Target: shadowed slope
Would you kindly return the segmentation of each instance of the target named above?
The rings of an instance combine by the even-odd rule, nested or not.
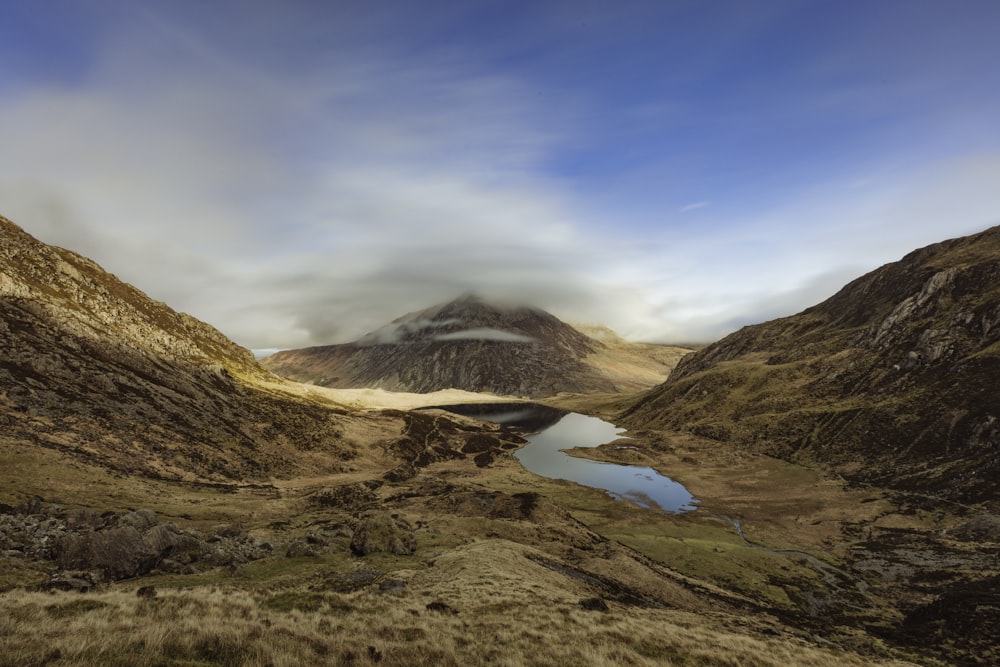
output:
[[[745,328],[683,359],[667,382],[647,394],[623,415],[624,422],[633,428],[685,430],[756,451],[800,461],[820,461],[855,479],[969,500],[995,499],[1000,463],[1000,289],[1000,226],[978,234],[928,246],[850,283],[832,298],[795,316]]]

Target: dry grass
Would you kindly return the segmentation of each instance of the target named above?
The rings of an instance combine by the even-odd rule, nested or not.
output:
[[[326,400],[336,405],[358,410],[377,409],[391,409],[406,410],[437,405],[502,402],[516,402],[523,400],[516,397],[500,396],[485,392],[472,392],[455,389],[449,389],[426,393],[393,392],[382,389],[363,388],[351,389],[325,387],[282,379],[277,382],[254,382],[256,386],[264,389],[320,401]]]
[[[257,593],[216,587],[164,592],[146,600],[125,589],[86,595],[15,592],[0,596],[0,665],[235,665],[283,666],[320,664],[568,666],[573,665],[719,665],[773,667],[789,665],[876,665],[862,656],[818,648],[791,637],[756,638],[724,628],[725,620],[683,613],[613,607],[610,613],[590,612],[565,602],[529,605],[486,603],[454,613],[429,611],[424,596],[389,597],[368,591],[347,595],[310,592]]]

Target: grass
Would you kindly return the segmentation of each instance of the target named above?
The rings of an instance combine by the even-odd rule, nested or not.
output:
[[[157,575],[111,585],[93,593],[39,593],[21,588],[0,594],[0,665],[309,665],[313,664],[492,665],[675,665],[886,664],[852,650],[826,646],[765,614],[746,616],[740,605],[751,599],[759,608],[788,609],[796,594],[790,587],[809,581],[809,570],[795,561],[747,548],[727,525],[700,512],[690,518],[654,516],[613,500],[601,492],[530,475],[514,461],[504,459],[484,470],[465,460],[435,464],[407,483],[383,485],[376,512],[397,513],[415,527],[419,550],[412,557],[377,553],[359,559],[345,548],[315,557],[286,558],[279,545],[273,557],[245,564],[236,572],[223,567],[189,575]],[[212,530],[238,521],[246,532],[280,544],[322,527],[352,520],[350,511],[309,505],[304,498],[341,477],[278,484],[279,496],[249,490],[234,492],[117,476],[48,450],[13,449],[0,449],[21,471],[63,484],[68,505],[121,509],[146,506],[185,527]],[[811,474],[764,467],[761,478],[780,485],[741,486],[736,497],[716,499],[718,511],[740,502],[749,536],[774,546],[781,527],[760,520],[775,507],[816,486]],[[0,583],[27,586],[43,582],[48,573],[20,560],[0,562]],[[541,493],[529,516],[493,512],[507,505],[482,501],[525,492]],[[714,492],[728,485],[713,477],[728,464],[695,451],[707,464],[688,467]],[[596,582],[608,582],[663,609],[630,603]],[[807,547],[828,532],[807,522],[796,524]],[[596,596],[608,599],[610,613],[583,610],[578,602]],[[379,582],[387,578],[406,582],[401,591],[379,594]],[[134,594],[139,585],[155,585],[158,596],[142,600]],[[25,479],[8,472],[12,490],[28,488]],[[878,656],[890,655],[877,641],[864,637]],[[437,602],[459,613],[433,612],[427,605]],[[625,544],[666,566],[652,565]]]
[[[464,599],[459,615],[429,611],[422,595],[392,598],[365,591],[349,595],[288,591],[275,596],[214,586],[189,590],[167,591],[147,600],[121,589],[86,595],[17,592],[0,595],[0,665],[114,665],[124,667],[155,665],[214,665],[283,666],[319,664],[394,665],[529,665],[559,667],[574,665],[718,665],[776,667],[787,665],[867,665],[876,663],[855,654],[814,647],[795,637],[755,638],[689,613],[613,607],[610,613],[588,612],[573,604],[557,601],[499,610]]]
[[[223,489],[123,475],[56,449],[45,449],[0,436],[0,503],[19,505],[36,495],[64,507],[99,511],[150,508],[164,520],[210,536],[230,524],[276,545],[274,556],[233,568],[217,568],[189,575],[157,575],[111,585],[86,595],[31,592],[51,575],[51,564],[0,560],[0,630],[0,665],[406,664],[479,665],[683,665],[872,664],[880,661],[818,641],[768,615],[744,616],[748,608],[795,614],[799,589],[822,590],[810,568],[795,560],[749,548],[713,512],[741,518],[750,538],[765,545],[817,551],[836,530],[837,520],[858,513],[856,496],[824,483],[816,473],[766,459],[721,450],[713,443],[690,438],[644,449],[655,466],[700,492],[703,509],[687,518],[653,515],[616,501],[600,491],[530,475],[508,456],[483,469],[461,460],[437,462],[406,482],[383,484],[370,508],[320,507],[307,501],[311,494],[340,485],[375,479],[396,462],[373,445],[390,426],[359,422],[350,437],[369,446],[353,463],[352,471],[271,480],[268,488]],[[285,558],[284,546],[328,525],[354,525],[367,512],[398,513],[416,529],[418,549],[413,557],[376,553],[359,559],[339,542],[336,551],[313,557]],[[512,510],[512,495],[538,492],[540,501],[524,515]],[[603,596],[612,608],[608,613],[583,610],[580,600]],[[387,578],[407,582],[402,591],[379,594],[378,583]],[[134,596],[138,585],[154,585],[160,594],[149,600]],[[862,636],[875,656],[892,655],[876,641]],[[426,605],[438,602],[458,614],[435,612]],[[875,513],[877,502],[863,507]]]

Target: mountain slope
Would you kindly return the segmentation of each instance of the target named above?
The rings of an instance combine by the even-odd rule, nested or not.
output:
[[[376,387],[396,391],[429,392],[450,388],[524,396],[550,396],[560,392],[579,392],[633,390],[641,388],[646,376],[638,373],[636,360],[621,351],[625,346],[606,343],[587,336],[544,311],[535,308],[498,306],[468,295],[451,302],[406,315],[355,342],[280,352],[264,360],[262,365],[280,375],[300,381],[335,387]],[[647,366],[661,371],[657,379],[663,379],[682,352],[672,351],[669,359],[659,359],[644,351]]]
[[[969,500],[996,498],[1000,444],[1000,226],[978,234],[931,245],[856,280],[828,300],[797,315],[743,329],[683,359],[669,379],[628,409],[622,419],[633,428],[684,430],[753,450],[803,462],[816,461],[831,465],[850,478]]]
[[[290,473],[305,465],[302,450],[312,450],[318,466],[335,469],[352,456],[352,446],[341,436],[353,421],[328,405],[293,399],[287,394],[259,390],[257,383],[274,378],[255,363],[251,354],[208,325],[153,300],[73,252],[43,244],[6,219],[0,219],[0,432],[12,442],[31,443],[61,450],[121,470],[170,479],[215,480],[249,480]]]

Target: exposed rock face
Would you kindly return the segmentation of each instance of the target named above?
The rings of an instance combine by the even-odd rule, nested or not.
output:
[[[152,300],[76,253],[42,244],[6,219],[0,218],[0,438],[57,448],[129,472],[167,478],[218,481],[251,479],[293,472],[300,449],[330,453],[335,461],[351,457],[338,435],[346,418],[328,407],[258,390],[255,382],[265,379],[278,380],[255,364],[251,354],[208,325]]]
[[[631,427],[684,430],[780,457],[822,461],[857,479],[971,500],[995,498],[1000,474],[1000,299],[1000,226],[978,234],[925,247],[850,283],[832,298],[795,316],[745,328],[681,360],[671,377],[627,411],[622,421]]]
[[[613,391],[628,383],[588,362],[588,358],[607,352],[608,344],[587,336],[544,311],[534,308],[496,306],[471,295],[405,316],[353,343],[279,352],[263,361],[263,365],[276,373],[295,380],[333,387],[377,387],[389,390],[425,393],[450,388],[532,397],[553,395],[562,392]],[[651,354],[648,365],[659,364]],[[662,379],[670,369],[663,363]]]
[[[82,590],[91,588],[103,582],[132,578],[156,571],[176,573],[189,573],[212,567],[244,563],[271,555],[271,546],[247,535],[216,534],[207,538],[196,532],[181,529],[173,523],[162,523],[153,511],[141,510],[121,514],[83,510],[68,510],[36,503],[34,507],[8,508],[0,514],[0,544],[6,557],[51,561],[59,568],[52,577],[48,587]]]

